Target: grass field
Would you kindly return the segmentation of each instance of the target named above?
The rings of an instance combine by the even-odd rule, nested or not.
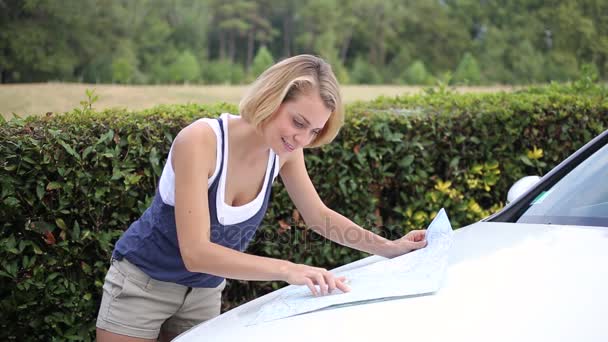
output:
[[[149,108],[159,104],[196,103],[211,103],[222,102],[237,103],[247,86],[224,86],[183,85],[131,86],[69,83],[36,83],[34,84],[0,84],[0,113],[6,118],[11,118],[13,112],[21,116],[42,114],[48,112],[58,113],[67,111],[80,106],[79,102],[85,99],[85,90],[93,88],[100,99],[93,106],[97,110],[114,107],[121,107],[131,109],[138,109]],[[407,86],[383,85],[374,86],[366,85],[347,85],[342,87],[344,99],[347,103],[359,100],[370,100],[382,95],[387,96],[395,96],[407,93],[413,93],[421,91],[423,87]],[[513,87],[501,86],[491,87],[462,87],[455,89],[460,92],[485,92],[508,91]]]

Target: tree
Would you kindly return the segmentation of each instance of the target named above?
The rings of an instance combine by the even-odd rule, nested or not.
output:
[[[361,31],[359,31],[361,38],[367,41],[367,59],[373,66],[382,67],[385,65],[387,53],[387,42],[395,37],[397,33],[396,29],[399,19],[399,14],[403,13],[403,4],[395,0],[372,0],[364,3],[362,10],[364,15],[361,19],[365,21],[365,25],[360,26]]]
[[[350,78],[354,83],[361,84],[378,84],[382,83],[382,77],[375,67],[367,62],[361,57],[358,57],[355,61],[352,69],[350,74]]]
[[[447,70],[454,70],[460,57],[471,48],[472,41],[469,32],[469,28],[464,25],[464,19],[456,17],[451,8],[442,1],[413,0],[408,1],[407,6],[403,5],[390,8],[389,12],[394,17],[396,33],[387,41],[387,54],[396,53],[403,47],[407,48],[413,59],[424,60],[425,66],[430,73],[439,74]]]
[[[507,55],[507,64],[513,71],[513,83],[533,83],[541,81],[543,78],[543,70],[545,62],[545,59],[539,51],[535,49],[531,42],[527,40],[523,40],[512,49],[508,50]]]
[[[478,64],[476,60],[471,53],[467,52],[463,57],[458,66],[453,76],[453,82],[459,84],[476,85],[480,83],[481,79],[481,73]]]
[[[309,0],[306,4],[299,9],[296,25],[299,27],[296,38],[296,45],[299,45],[298,53],[303,53],[320,54],[322,51],[325,55],[334,53],[329,50],[335,50],[336,38],[336,23],[338,15],[338,5],[336,0]]]
[[[506,56],[509,43],[508,38],[508,34],[494,27],[490,27],[486,30],[484,39],[474,43],[475,54],[479,57],[480,68],[483,72],[482,77],[483,79],[493,83],[506,83],[508,84],[513,82],[513,75],[511,70],[509,70],[506,61]]]
[[[253,61],[251,69],[251,77],[258,77],[261,73],[274,64],[274,60],[269,50],[263,45],[258,51]]]
[[[405,81],[409,84],[424,85],[430,84],[432,80],[432,76],[428,72],[423,62],[419,60],[417,60],[405,71],[404,76]]]
[[[21,1],[0,2],[0,56],[0,73],[2,82],[32,82],[52,79],[73,80],[95,56],[109,52],[109,46],[115,42],[112,33],[101,29],[103,23],[117,16],[113,8],[104,8],[106,4],[102,1],[87,0],[65,3],[53,0]],[[120,27],[122,22],[116,22],[116,28]]]
[[[409,50],[405,45],[399,48],[398,52],[390,61],[388,65],[385,69],[385,74],[384,76],[385,80],[391,83],[403,83],[404,81],[402,76],[412,60],[411,54]]]
[[[350,78],[344,65],[352,66],[355,81],[363,79],[403,82],[407,78],[412,79],[413,68],[433,76],[453,72],[456,81],[476,82],[475,63],[482,81],[507,84],[575,79],[583,62],[596,65],[601,79],[608,76],[608,4],[606,0],[518,0],[510,1],[444,0],[438,1],[416,0],[284,0],[140,0],[136,1],[88,0],[18,0],[0,1],[0,82],[36,82],[50,80],[100,82],[175,82],[169,69],[185,51],[189,51],[201,67],[202,60],[236,68],[234,72],[209,72],[206,64],[200,74],[207,81],[223,74],[225,79],[216,82],[238,82],[254,72],[250,70],[256,53],[263,45],[272,56],[286,57],[295,54],[308,53],[321,56],[331,64],[339,80],[344,83]],[[362,76],[370,71],[375,70],[380,76]],[[413,66],[415,61],[423,61],[424,65]],[[469,51],[474,60],[464,56]]]
[[[191,82],[200,80],[200,76],[201,72],[200,66],[196,58],[192,52],[188,50],[182,52],[176,60],[169,67],[169,74],[172,81],[177,82]]]
[[[202,75],[203,79],[206,84],[242,84],[245,80],[245,72],[243,66],[238,63],[233,63],[228,60],[214,60],[202,64]]]
[[[112,82],[123,83],[131,83],[135,80],[138,70],[137,59],[129,42],[124,42],[115,55],[111,63],[112,77]]]
[[[273,25],[261,9],[272,8],[272,0],[258,0],[253,2],[251,7],[247,12],[245,19],[249,23],[249,28],[246,33],[247,47],[247,51],[245,63],[245,69],[249,70],[253,61],[256,42],[264,46],[270,43],[274,37],[278,35],[278,31],[272,26]]]
[[[299,1],[295,0],[285,0],[272,3],[275,6],[270,6],[274,12],[273,18],[279,17],[280,27],[278,31],[280,32],[282,49],[281,49],[283,57],[288,57],[292,55],[293,43],[293,39],[295,28],[296,8]]]
[[[133,64],[133,61],[126,57],[119,57],[114,60],[111,65],[112,75],[112,81],[119,83],[130,83],[134,77],[135,73],[135,68]]]
[[[553,51],[547,56],[547,62],[544,69],[544,81],[556,81],[560,82],[569,81],[573,81],[577,79],[579,74],[578,62],[573,53]]]
[[[248,0],[210,0],[210,7],[215,11],[214,20],[214,24],[217,28],[219,41],[219,59],[227,59],[234,63],[236,58],[237,48],[237,40],[241,37],[245,37],[252,28],[252,23],[246,19],[251,12],[255,11],[257,6],[255,2]]]

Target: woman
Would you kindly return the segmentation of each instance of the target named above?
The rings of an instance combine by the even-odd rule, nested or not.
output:
[[[97,322],[97,340],[102,341],[135,341],[156,340],[160,333],[161,340],[168,340],[199,323],[219,315],[222,289],[225,285],[225,278],[262,281],[281,280],[291,284],[308,286],[313,295],[324,295],[336,290],[348,292],[344,277],[336,277],[325,269],[243,253],[266,211],[273,180],[279,174],[291,198],[307,225],[320,234],[343,245],[373,254],[394,257],[425,246],[425,230],[414,231],[395,241],[390,241],[360,227],[345,217],[326,207],[316,192],[305,167],[303,148],[319,146],[333,141],[343,123],[343,112],[338,83],[328,63],[315,56],[299,55],[282,61],[266,70],[254,83],[241,102],[239,108],[240,116],[224,114],[218,119],[199,119],[179,132],[172,146],[153,202],[140,219],[133,223],[116,244],[111,265],[104,283],[102,300]]]

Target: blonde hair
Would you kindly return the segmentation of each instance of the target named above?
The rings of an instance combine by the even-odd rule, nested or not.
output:
[[[331,142],[337,135],[344,122],[344,115],[339,85],[330,65],[321,58],[310,55],[298,55],[279,62],[267,69],[255,80],[239,103],[239,112],[244,119],[259,129],[264,122],[272,117],[282,103],[292,100],[303,94],[308,94],[312,91],[317,91],[325,106],[331,110],[331,115],[321,131],[307,147],[318,147]]]

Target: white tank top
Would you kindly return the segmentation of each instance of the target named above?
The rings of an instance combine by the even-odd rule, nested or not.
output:
[[[276,178],[279,172],[279,158],[274,151],[270,150],[264,180],[263,187],[254,200],[241,206],[232,206],[225,203],[226,176],[228,156],[222,158],[221,139],[225,140],[224,141],[226,153],[229,151],[228,138],[228,119],[239,117],[228,113],[223,113],[221,117],[224,123],[224,135],[222,138],[218,120],[210,118],[202,118],[196,121],[204,121],[212,128],[216,136],[216,163],[213,175],[208,180],[208,188],[218,176],[220,166],[220,162],[224,162],[220,177],[216,200],[217,214],[220,223],[228,225],[242,222],[250,218],[258,212],[262,206],[268,184],[267,180],[271,171],[273,158],[277,161],[272,180]],[[175,206],[175,174],[171,163],[172,145],[159,182],[159,193],[164,204]]]

